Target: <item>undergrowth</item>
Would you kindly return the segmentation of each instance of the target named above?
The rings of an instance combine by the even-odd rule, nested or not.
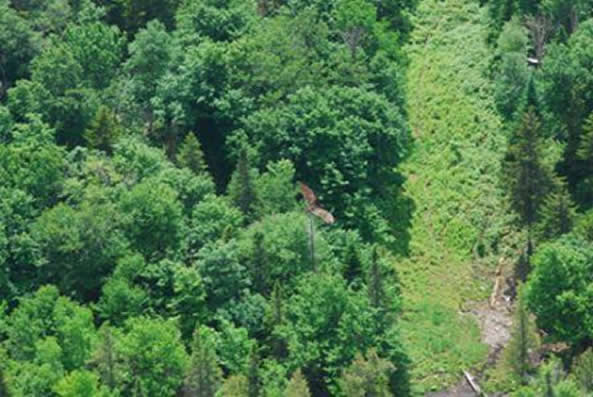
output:
[[[410,257],[397,264],[403,286],[405,302],[402,330],[413,362],[412,379],[417,394],[448,387],[460,379],[462,370],[479,366],[488,355],[488,348],[481,343],[478,325],[472,316],[464,313],[471,303],[485,300],[490,292],[490,276],[501,253],[508,220],[503,203],[501,187],[498,182],[500,162],[505,146],[501,123],[494,106],[491,83],[486,75],[493,54],[487,44],[488,17],[475,0],[422,0],[414,17],[415,28],[406,51],[410,60],[407,81],[408,110],[416,141],[414,151],[404,166],[407,179],[405,190],[416,205],[411,231]]]

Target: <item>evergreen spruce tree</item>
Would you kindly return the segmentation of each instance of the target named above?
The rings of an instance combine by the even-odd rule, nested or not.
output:
[[[521,286],[519,289],[519,298],[516,305],[513,326],[511,333],[511,339],[506,349],[506,359],[509,365],[519,377],[522,383],[526,384],[528,379],[527,376],[532,368],[531,366],[529,354],[531,350],[537,347],[538,343],[538,339],[534,322],[530,317],[527,305],[525,294]]]
[[[96,366],[98,372],[101,378],[102,383],[108,386],[109,388],[114,389],[116,385],[115,375],[116,371],[115,365],[116,363],[115,344],[115,340],[111,326],[107,322],[99,329],[99,334],[100,342],[92,357],[91,362],[92,365]]]
[[[259,370],[260,360],[259,355],[255,342],[252,346],[250,353],[248,373],[247,377],[248,385],[248,397],[261,397],[262,382]]]
[[[90,124],[88,128],[84,133],[84,137],[90,147],[105,151],[107,153],[111,154],[113,145],[123,133],[123,131],[114,113],[110,109],[105,106],[100,106],[98,109],[94,119]]]
[[[311,395],[307,382],[300,369],[294,372],[284,392],[284,397],[311,397]]]
[[[251,275],[253,282],[253,287],[254,291],[264,294],[268,294],[268,274],[266,252],[264,245],[264,235],[259,231],[254,234],[254,242],[253,253],[251,263]]]
[[[364,358],[359,352],[350,366],[344,370],[338,383],[342,391],[346,397],[372,396],[381,397],[386,397],[393,396],[389,389],[389,373],[395,369],[393,365],[388,361],[379,357],[375,350],[371,349]]]
[[[539,239],[544,240],[548,240],[556,238],[571,231],[576,215],[575,206],[569,193],[564,183],[560,182],[557,191],[550,193],[545,199],[539,211],[539,219],[537,229]]]
[[[371,261],[370,266],[368,272],[368,282],[367,280],[369,298],[372,306],[376,308],[382,308],[385,297],[384,282],[384,276],[381,270],[376,245],[373,245],[371,255]]]
[[[238,162],[229,187],[229,194],[235,205],[240,209],[247,219],[252,215],[254,205],[256,201],[256,196],[254,184],[254,176],[251,169],[247,149],[244,148],[240,150]]]
[[[533,249],[532,230],[538,219],[539,210],[545,196],[551,191],[553,184],[553,173],[551,168],[545,161],[543,141],[540,135],[540,121],[533,107],[530,107],[524,114],[520,124],[511,138],[503,166],[504,170],[504,178],[509,190],[511,205],[518,214],[522,223],[527,229],[527,259],[528,263]]]
[[[284,319],[284,314],[282,292],[282,288],[279,282],[276,282],[274,285],[270,300],[271,302],[271,307],[270,311],[268,315],[270,325],[273,327],[281,325]]]
[[[535,81],[534,73],[530,73],[526,91],[523,109],[524,111],[528,111],[531,109],[538,118],[541,118],[540,105],[536,88]]]
[[[272,349],[272,354],[277,358],[283,358],[286,350],[283,339],[273,331],[276,327],[281,326],[284,322],[284,307],[282,287],[279,282],[276,282],[271,293],[269,306],[266,315],[266,322],[268,327],[271,331],[270,342]]]
[[[200,174],[206,170],[206,166],[203,153],[200,142],[196,137],[194,133],[191,132],[186,135],[177,155],[177,162],[179,166],[188,168],[196,174]]]
[[[580,140],[580,144],[577,153],[578,159],[586,163],[587,168],[589,171],[593,171],[593,111],[587,118],[584,123],[582,132]]]
[[[184,396],[189,397],[214,397],[222,382],[222,372],[217,363],[218,361],[213,342],[210,339],[206,329],[201,328],[197,328],[193,337],[191,361],[185,381]]]
[[[360,279],[363,274],[362,264],[356,247],[354,244],[348,246],[346,254],[344,261],[345,264],[344,277],[348,282],[352,286],[356,289],[362,281]]]

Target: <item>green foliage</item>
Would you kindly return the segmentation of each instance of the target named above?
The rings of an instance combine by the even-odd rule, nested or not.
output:
[[[52,136],[53,131],[37,117],[32,116],[27,124],[16,124],[12,131],[12,141],[10,145],[0,145],[0,177],[3,181],[5,186],[20,189],[34,197],[36,206],[40,208],[55,203],[57,194],[63,179],[63,172],[65,168],[65,151],[61,148],[54,144]]]
[[[296,171],[293,164],[288,159],[266,164],[266,171],[257,177],[255,181],[256,200],[255,207],[255,213],[258,218],[275,214],[290,212],[296,209],[296,203],[293,197],[296,197],[296,189],[294,183],[295,173]]]
[[[533,261],[535,267],[527,284],[527,297],[529,306],[537,318],[538,326],[548,332],[554,339],[564,341],[575,346],[591,338],[593,330],[590,310],[591,300],[590,292],[592,283],[591,258],[591,252],[590,244],[577,237],[568,235],[550,243],[541,245],[534,256]]]
[[[128,244],[119,230],[120,222],[120,213],[115,205],[91,198],[83,202],[77,208],[64,204],[60,204],[42,213],[32,226],[32,236],[42,253],[42,257],[39,261],[39,278],[45,282],[54,283],[64,290],[70,291],[87,300],[96,296],[100,287],[102,279],[110,273],[116,260],[123,255]],[[64,272],[69,277],[63,277]]]
[[[348,397],[362,397],[370,395],[380,397],[388,397],[394,395],[390,393],[388,385],[388,373],[394,369],[393,365],[388,361],[380,358],[375,350],[371,349],[364,356],[358,353],[350,367],[346,368],[343,373],[340,380],[340,384],[343,394]]]
[[[90,147],[102,150],[108,153],[111,153],[113,145],[122,133],[122,129],[117,120],[115,115],[109,109],[104,106],[100,106],[94,119],[90,124],[88,128],[84,133],[84,137]]]
[[[189,169],[194,173],[199,174],[206,171],[206,166],[203,153],[199,142],[194,134],[190,132],[185,138],[180,148],[176,158],[178,163],[181,167],[185,167]]]
[[[179,234],[181,230],[182,216],[182,208],[177,198],[177,192],[163,183],[155,183],[148,179],[136,185],[122,196],[119,206],[124,215],[122,220],[126,236],[130,239],[131,245],[140,252],[144,254],[146,258],[153,259],[162,258],[168,250],[175,250],[179,244]]]
[[[253,344],[249,356],[249,366],[247,376],[247,397],[259,397],[262,392],[262,382],[260,374],[260,363],[259,354],[257,350],[257,345]]]
[[[409,257],[394,261],[402,284],[403,314],[401,321],[402,338],[414,365],[409,369],[413,391],[421,395],[431,391],[441,391],[459,382],[459,375],[463,369],[478,367],[486,358],[488,349],[481,341],[480,328],[472,317],[459,315],[460,309],[467,307],[465,303],[486,300],[491,289],[479,275],[489,274],[505,249],[508,239],[513,240],[513,231],[508,228],[509,219],[498,177],[505,148],[505,139],[493,98],[494,86],[488,77],[494,51],[487,44],[489,29],[486,11],[474,1],[421,1],[413,19],[414,27],[406,51],[410,63],[407,72],[407,107],[415,140],[414,151],[401,168],[407,179],[403,188],[413,204],[406,209],[414,212],[410,222]]]
[[[545,240],[553,239],[570,232],[573,226],[576,215],[575,207],[570,194],[564,185],[560,184],[557,191],[549,194],[545,199],[540,208],[538,217],[540,218],[538,225],[536,225],[537,233],[540,239]]]
[[[579,160],[577,154],[581,140],[583,125],[586,118],[593,110],[593,103],[591,95],[593,84],[593,76],[591,72],[593,64],[593,57],[591,51],[593,41],[593,19],[580,24],[579,28],[568,40],[565,44],[556,44],[548,46],[545,64],[542,69],[542,90],[544,102],[548,113],[546,120],[549,132],[566,141],[566,146],[563,161],[560,168],[562,175],[567,177],[569,186],[573,187],[581,183],[588,173],[583,170],[583,164]],[[587,201],[587,195],[581,199]]]
[[[172,27],[174,22],[174,15],[180,0],[168,0],[164,1],[154,0],[119,0],[115,1],[101,0],[93,0],[99,5],[104,6],[107,10],[107,19],[110,23],[118,25],[120,29],[126,32],[131,36],[153,20],[157,19],[168,27]]]
[[[60,297],[56,287],[48,286],[40,289],[32,296],[21,300],[19,305],[2,324],[2,331],[8,336],[4,343],[10,356],[9,369],[9,378],[16,395],[40,396],[50,392],[52,387],[66,371],[81,368],[90,356],[92,343],[95,337],[95,331],[91,310],[81,306],[64,297]]]
[[[178,33],[182,40],[199,40],[207,37],[215,41],[230,41],[238,38],[250,30],[256,19],[256,7],[254,1],[222,0],[184,0],[179,7],[176,16],[176,24]]]
[[[270,292],[276,280],[288,288],[292,288],[297,283],[298,277],[313,269],[309,245],[309,238],[307,232],[308,219],[304,213],[296,213],[295,212],[269,216],[254,224],[243,233],[240,240],[241,250],[252,280],[257,280],[258,292],[266,294]],[[319,267],[323,268],[332,266],[331,254],[324,234],[321,230],[317,230],[314,237],[315,253],[315,260]]]
[[[241,375],[233,375],[226,379],[222,387],[216,395],[216,397],[248,397],[248,382],[246,377]]]
[[[511,333],[511,339],[505,350],[505,358],[513,376],[517,377],[520,383],[527,384],[528,376],[532,369],[532,364],[530,359],[530,355],[538,346],[539,341],[534,322],[527,308],[526,296],[523,288],[519,289],[519,298],[516,304],[514,316],[513,327]]]
[[[197,252],[206,244],[221,239],[225,239],[237,235],[239,230],[243,223],[243,217],[239,209],[232,206],[224,199],[213,195],[206,195],[204,199],[195,205],[189,220],[189,229],[186,236],[189,253],[189,257],[194,257]]]
[[[262,110],[248,117],[246,121],[246,132],[257,146],[261,162],[265,163],[282,158],[288,158],[294,163],[297,170],[296,176],[317,191],[323,205],[332,210],[337,219],[348,225],[361,227],[364,236],[371,239],[373,231],[360,201],[374,201],[378,208],[378,218],[390,218],[392,209],[387,198],[393,191],[385,186],[395,187],[401,178],[393,169],[406,155],[408,150],[409,132],[399,110],[380,95],[362,89],[333,87],[326,89],[305,88],[290,96],[285,106]]]
[[[527,44],[528,40],[526,31],[521,25],[518,19],[515,18],[505,24],[502,32],[498,40],[498,49],[501,54],[501,61],[495,83],[495,98],[498,109],[506,119],[510,119],[515,115],[528,83],[529,73],[527,64],[525,60],[527,52]]]
[[[504,165],[505,181],[508,186],[512,206],[519,215],[524,224],[530,227],[538,220],[538,213],[545,195],[551,191],[553,174],[551,168],[553,164],[546,163],[544,143],[541,137],[541,124],[532,107],[523,116],[519,127],[511,138]]]
[[[172,39],[170,35],[166,30],[163,24],[157,21],[150,21],[145,28],[139,31],[134,40],[129,46],[130,58],[124,63],[124,70],[133,75],[132,86],[132,91],[135,98],[141,106],[148,108],[150,99],[155,95],[159,79],[166,71],[173,54]]]
[[[229,195],[234,204],[239,208],[245,217],[251,217],[256,200],[257,200],[254,185],[254,173],[250,164],[248,154],[247,148],[242,148],[239,153],[236,169],[229,185]]]
[[[338,379],[358,353],[375,346],[378,356],[397,365],[383,380],[390,393],[408,394],[407,359],[397,325],[401,304],[399,285],[387,251],[370,260],[370,243],[391,243],[406,252],[411,201],[402,197],[403,178],[397,168],[410,149],[403,92],[406,63],[400,46],[410,27],[408,15],[416,2],[353,0],[336,1],[140,0],[0,0],[0,301],[0,367],[12,396],[125,396],[214,395],[282,397],[285,393],[306,396],[339,392]],[[336,213],[339,223],[330,228],[307,216],[295,185],[298,179],[312,185],[324,207]]]
[[[103,89],[107,87],[112,79],[116,76],[122,59],[124,47],[124,41],[118,29],[99,22],[94,22],[81,25],[71,25],[65,31],[60,41],[65,43],[82,69],[83,79],[88,87],[99,89]]]
[[[180,338],[180,334],[172,321],[137,317],[127,321],[125,327],[126,331],[118,344],[118,353],[122,361],[122,370],[132,375],[123,379],[120,387],[123,393],[138,393],[146,395],[173,395],[183,383],[184,376],[188,358]]]
[[[250,281],[245,267],[239,260],[239,255],[236,242],[231,240],[230,242],[218,241],[206,245],[197,253],[197,268],[203,279],[206,288],[207,302],[210,308],[214,310],[226,304],[232,303],[233,299],[238,300],[244,292],[250,285]]]
[[[540,368],[537,375],[530,385],[522,388],[513,394],[514,397],[548,396],[555,397],[580,397],[584,395],[575,382],[570,378],[566,377],[560,363],[557,360],[553,359],[548,362],[543,364]]]
[[[199,397],[214,397],[221,384],[222,378],[222,372],[218,365],[218,361],[215,350],[215,342],[206,328],[198,327],[194,332],[190,362],[185,381],[184,392],[188,395]]]
[[[593,390],[593,351],[590,347],[578,357],[573,364],[572,371],[574,374],[576,380],[581,388],[586,392],[591,393]]]
[[[98,377],[94,374],[88,371],[83,370],[79,371],[78,370],[72,372],[58,382],[54,387],[54,389],[58,396],[63,397],[109,397],[111,394],[104,388],[99,388],[98,383]]]
[[[3,55],[0,59],[1,80],[0,93],[0,98],[2,98],[7,89],[18,79],[26,76],[28,72],[28,65],[31,60],[38,52],[38,37],[33,31],[29,23],[17,13],[17,11],[10,7],[7,1],[0,3],[0,48],[2,48]]]
[[[285,397],[311,397],[307,382],[299,368],[292,375],[290,380],[285,389],[284,394]]]

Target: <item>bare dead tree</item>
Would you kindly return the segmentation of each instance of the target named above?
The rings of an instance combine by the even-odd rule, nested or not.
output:
[[[535,54],[535,58],[540,62],[545,53],[545,46],[549,38],[554,31],[555,27],[551,19],[547,16],[541,13],[536,16],[532,16],[530,15],[525,18],[525,26],[527,27],[533,46]]]
[[[366,28],[359,26],[355,27],[351,27],[345,31],[340,32],[341,36],[345,43],[350,49],[352,61],[356,58],[356,53],[358,48],[359,48],[366,36]]]

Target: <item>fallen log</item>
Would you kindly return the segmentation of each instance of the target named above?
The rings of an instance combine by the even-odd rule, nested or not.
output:
[[[475,381],[471,374],[464,370],[463,373],[465,377],[466,380],[472,389],[476,394],[478,396],[482,396],[482,392],[480,387],[479,386]]]

